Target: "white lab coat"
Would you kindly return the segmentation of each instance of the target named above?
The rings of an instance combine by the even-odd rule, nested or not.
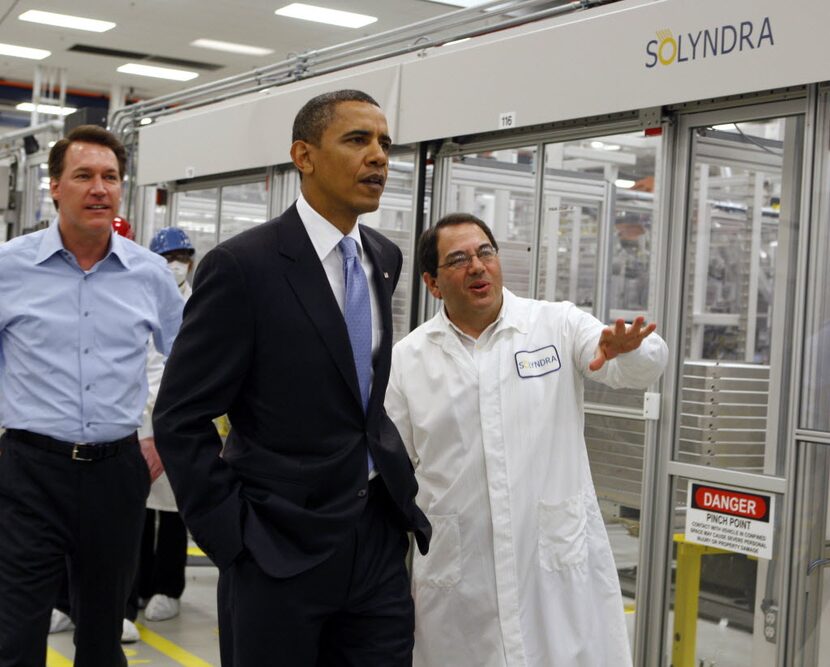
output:
[[[613,387],[646,387],[659,377],[668,355],[664,341],[652,334],[637,351],[617,357],[594,374],[589,369],[603,324],[572,304],[521,299],[504,289],[504,307],[492,333],[471,356],[442,311],[395,345],[385,409],[399,429],[412,460],[420,487],[417,502],[434,526],[429,554],[414,556],[412,582],[416,610],[415,667],[625,667],[631,660],[618,577],[591,478],[584,439],[583,378],[587,376]]]
[[[152,416],[162,377],[166,358],[156,349],[151,336],[148,343],[148,351],[146,365],[148,384],[148,396],[143,415],[143,422],[138,434],[140,438],[153,437]],[[172,488],[165,471],[152,483],[146,504],[148,509],[172,512],[178,512],[178,510]],[[192,288],[186,281],[180,288],[183,297],[186,303],[192,293]]]

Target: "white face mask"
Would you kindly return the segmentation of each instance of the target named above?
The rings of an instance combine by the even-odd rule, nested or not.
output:
[[[172,273],[177,284],[180,288],[184,285],[189,268],[189,263],[178,261],[168,262],[168,267]]]

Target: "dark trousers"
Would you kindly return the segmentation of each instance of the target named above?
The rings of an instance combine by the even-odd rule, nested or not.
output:
[[[176,599],[181,598],[185,585],[185,571],[187,556],[187,530],[179,513],[146,509],[137,574],[134,584],[127,601],[125,618],[135,622],[138,614],[140,597],[147,601],[153,594],[160,593]],[[55,605],[56,608],[70,616],[68,577],[65,577]]]
[[[155,594],[162,594],[175,599],[181,598],[185,585],[185,569],[187,557],[187,530],[178,512],[160,511],[149,509],[146,512],[145,524],[142,538],[137,586],[137,594],[146,600]]]
[[[282,667],[346,666],[363,667],[409,667],[412,661],[414,610],[405,562],[409,539],[381,479],[370,482],[370,495],[362,517],[333,556],[321,564],[294,577],[279,580],[266,575],[246,550],[220,575],[218,589],[221,663],[223,667],[265,667],[278,664]]]
[[[119,644],[126,600],[134,579],[144,507],[149,489],[149,472],[138,445],[119,448],[117,455],[96,461],[74,461],[65,455],[41,450],[11,438],[7,432],[0,439],[0,667],[43,667],[46,661],[47,636],[51,611],[68,568],[71,614],[75,623],[75,667],[119,667],[128,664]]]
[[[178,512],[164,512],[148,509],[144,527],[144,534],[141,539],[141,559],[138,565],[138,594],[147,600],[157,593],[173,598],[180,598],[184,590],[184,569],[187,562],[187,530]]]

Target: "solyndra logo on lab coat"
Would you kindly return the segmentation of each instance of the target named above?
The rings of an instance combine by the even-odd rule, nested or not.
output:
[[[561,361],[557,350],[555,346],[551,345],[532,351],[519,351],[515,353],[515,358],[518,374],[521,378],[530,378],[545,375],[557,371],[561,368]]]
[[[774,45],[773,33],[769,17],[765,17],[760,23],[749,20],[743,21],[737,25],[727,24],[695,31],[678,33],[677,38],[669,28],[656,31],[657,38],[647,42],[645,68],[654,68],[658,63],[663,66],[722,56]]]

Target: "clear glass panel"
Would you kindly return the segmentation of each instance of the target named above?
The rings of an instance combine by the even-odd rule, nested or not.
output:
[[[396,342],[409,332],[409,325],[413,272],[418,268],[414,266],[413,237],[414,224],[413,213],[413,200],[415,192],[415,153],[395,153],[390,158],[387,181],[378,211],[361,216],[361,223],[377,229],[399,246],[403,254],[403,262],[401,274],[392,300],[393,316],[393,341]]]
[[[790,664],[810,666],[824,666],[830,653],[830,445],[798,442],[797,446],[799,454],[799,477],[796,485],[799,507],[796,523],[800,530],[795,543],[794,562],[801,565],[794,569],[791,585],[796,592],[793,614],[794,618],[795,638]]]
[[[196,251],[195,258],[196,264],[210,250],[216,245],[217,234],[218,188],[184,191],[176,194],[177,212],[177,218],[174,224],[186,232],[190,238]]]
[[[139,190],[144,193],[145,210],[148,211],[144,218],[147,222],[144,229],[142,241],[144,245],[148,245],[156,232],[166,226],[167,222],[167,216],[169,191],[163,188],[149,187]]]
[[[830,225],[827,220],[830,215],[830,185],[827,177],[830,173],[830,152],[823,156],[824,164],[819,196],[820,210],[816,226],[817,262],[811,270],[809,281],[809,299],[811,312],[808,318],[809,325],[804,346],[805,358],[802,375],[802,406],[801,425],[805,428],[830,432],[830,288]]]
[[[534,203],[536,156],[536,147],[521,148],[482,152],[453,158],[450,164],[450,185],[446,211],[472,213],[487,223],[499,243],[504,285],[519,296],[529,296],[531,281],[531,253],[534,236]]]
[[[797,241],[797,205],[788,203],[790,210],[782,210],[782,202],[796,202],[801,162],[797,157],[802,141],[803,119],[790,117],[693,129],[684,307],[684,359],[680,385],[680,420],[676,459],[686,462],[776,475],[784,463],[778,449],[779,432],[769,428],[785,405],[786,386],[782,381],[771,388],[770,380],[782,373],[785,328],[775,329],[774,310],[783,318],[794,287],[791,257]]]
[[[223,186],[221,193],[222,200],[219,241],[221,242],[241,232],[258,224],[265,222],[267,215],[267,182],[264,176],[261,180],[251,183]]]
[[[661,136],[647,136],[639,132],[588,138],[546,145],[542,244],[540,250],[539,294],[543,299],[572,301],[589,312],[595,312],[595,305],[600,297],[597,285],[599,228],[606,224],[609,230],[610,260],[606,298],[609,320],[621,317],[629,320],[650,310],[649,280],[652,225],[655,215],[656,165],[661,143]]]
[[[640,513],[643,475],[642,471],[645,452],[645,421],[635,420],[588,413],[585,417],[585,436],[592,476],[620,581],[628,622],[629,637],[633,644],[633,612],[635,605],[640,545]]]
[[[772,667],[776,664],[780,627],[778,615],[783,575],[780,565],[782,546],[781,531],[771,529],[772,560],[734,551],[696,543],[685,533],[690,479],[676,479],[674,483],[674,499],[672,553],[672,580],[668,618],[667,648],[670,657],[667,663],[676,667]],[[761,494],[773,498],[775,522],[786,515],[782,496],[775,494]],[[734,515],[714,512],[727,521]]]
[[[28,171],[29,185],[31,196],[31,205],[29,219],[29,225],[35,228],[41,228],[48,225],[57,214],[50,192],[50,182],[47,162],[31,166]]]

